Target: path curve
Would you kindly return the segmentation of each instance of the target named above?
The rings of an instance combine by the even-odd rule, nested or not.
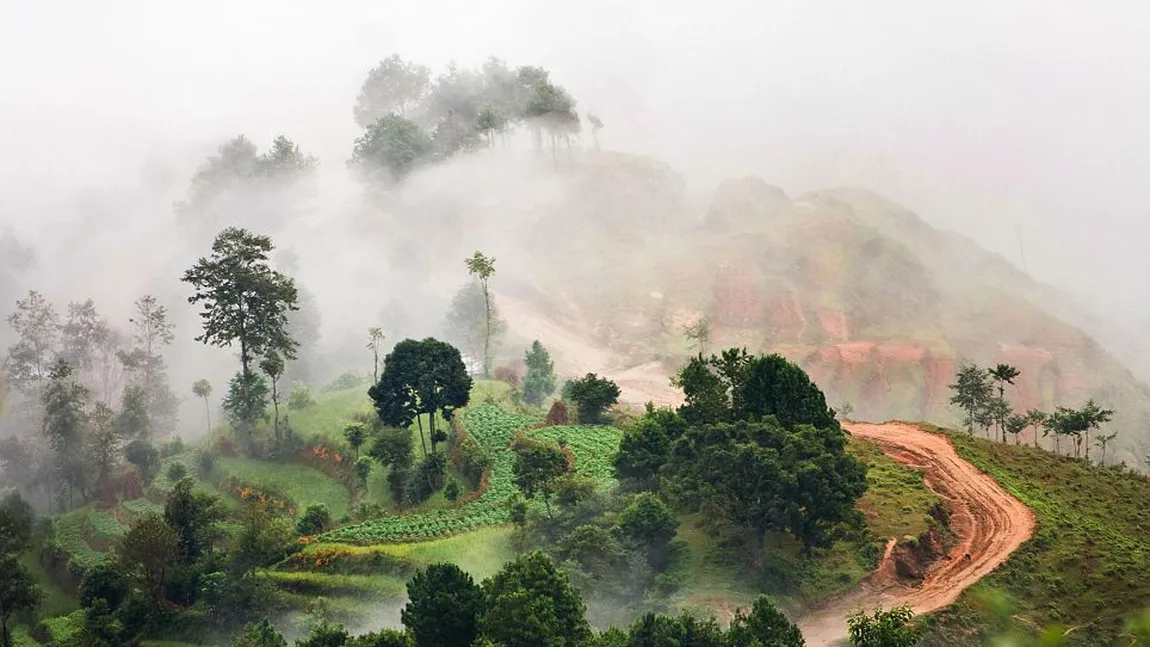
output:
[[[908,605],[918,614],[931,612],[953,603],[965,589],[989,574],[1010,556],[1012,552],[1033,536],[1036,517],[1027,506],[1004,490],[997,482],[960,457],[945,435],[927,432],[914,425],[898,422],[880,423],[844,423],[843,427],[853,436],[874,443],[895,460],[923,471],[926,483],[950,508],[950,525],[957,538],[949,553],[931,565],[921,585],[909,586],[898,582],[890,558],[890,544],[879,568],[858,588],[821,606],[798,621],[808,647],[826,646],[846,637],[846,616],[860,609]]]

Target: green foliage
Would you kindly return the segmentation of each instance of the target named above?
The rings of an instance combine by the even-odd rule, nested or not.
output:
[[[423,99],[430,82],[430,70],[425,66],[403,60],[399,55],[393,54],[380,62],[377,66],[370,70],[357,98],[354,113],[355,122],[361,127],[365,128],[392,113],[403,115]]]
[[[226,480],[262,491],[276,494],[285,497],[298,507],[310,502],[316,502],[325,504],[334,518],[341,518],[349,512],[350,494],[344,485],[320,471],[307,466],[294,463],[279,463],[253,459],[222,457],[217,460],[217,470]]]
[[[591,632],[585,616],[585,606],[563,572],[557,569],[545,554],[538,552],[530,552],[509,563],[482,585],[485,601],[484,609],[479,622],[482,634],[493,641],[508,647],[575,647],[583,644],[591,638]]]
[[[994,478],[1007,491],[1021,500],[1038,516],[1035,536],[1013,553],[997,570],[964,593],[955,605],[931,618],[931,630],[923,645],[963,645],[980,642],[1009,623],[1029,635],[1034,627],[1061,626],[1075,629],[1066,636],[1066,644],[1097,646],[1123,644],[1117,640],[1129,615],[1143,608],[1150,597],[1150,582],[1141,574],[1150,571],[1150,550],[1144,529],[1150,526],[1150,486],[1139,476],[1116,468],[1102,469],[1031,447],[994,443],[957,433],[949,436],[960,456]]]
[[[326,506],[321,503],[314,503],[307,506],[301,515],[297,522],[296,529],[301,535],[313,535],[321,532],[331,525],[331,516]]]
[[[987,409],[992,398],[992,389],[989,373],[976,365],[968,363],[961,365],[956,375],[956,382],[948,386],[953,392],[950,403],[961,408],[966,414],[966,429],[968,434],[973,433],[974,425],[979,424],[985,426],[988,420]]]
[[[656,410],[652,407],[624,433],[615,460],[615,469],[620,479],[629,482],[642,489],[658,489],[660,471],[670,458],[672,443],[684,434],[687,423],[677,414],[669,410]]]
[[[287,642],[264,617],[260,622],[246,625],[233,643],[233,647],[287,647]]]
[[[463,352],[473,361],[481,361],[491,350],[486,348],[489,328],[491,341],[497,340],[506,332],[507,322],[501,318],[497,300],[490,292],[484,292],[483,285],[480,281],[472,280],[463,285],[453,298],[446,317],[446,329],[452,342],[459,344]]]
[[[154,606],[158,608],[163,600],[164,584],[173,564],[179,549],[179,537],[160,515],[151,514],[143,517],[134,524],[124,538],[121,549],[121,557],[124,565],[139,581],[142,587],[148,594]]]
[[[769,420],[763,422],[709,425],[691,429],[679,440],[668,468],[673,476],[673,490],[689,508],[705,512],[711,520],[724,520],[755,530],[761,539],[769,530],[787,530],[808,548],[830,545],[841,522],[856,522],[853,504],[866,490],[865,468],[845,451],[846,437],[837,427],[819,428],[803,425],[789,430]]]
[[[138,468],[144,483],[150,482],[159,463],[159,451],[149,442],[145,440],[134,440],[125,447],[125,456],[127,460]]]
[[[68,508],[72,507],[73,491],[84,488],[88,481],[88,466],[84,463],[83,437],[86,418],[84,409],[88,398],[88,390],[75,381],[72,368],[62,359],[58,359],[48,372],[49,381],[41,396],[43,408],[42,432],[54,453],[55,478],[63,485],[67,492]]]
[[[619,517],[619,526],[623,533],[644,548],[653,567],[659,570],[666,566],[671,541],[675,535],[678,524],[678,519],[672,510],[663,501],[653,494],[644,492],[634,496]]]
[[[221,404],[233,427],[238,430],[250,430],[257,421],[266,420],[268,416],[267,407],[269,388],[267,380],[261,375],[251,371],[245,372],[241,371],[236,374],[229,383],[229,389]]]
[[[556,377],[554,371],[554,364],[547,349],[536,339],[525,353],[524,360],[526,368],[526,373],[522,383],[523,398],[526,403],[533,406],[539,406],[549,397],[553,394],[556,388]]]
[[[10,618],[15,613],[36,607],[42,598],[42,593],[36,585],[25,567],[17,559],[15,555],[2,555],[0,559],[0,637],[5,645],[11,644],[11,635]]]
[[[555,480],[571,470],[566,456],[558,447],[523,438],[517,440],[515,448],[516,458],[513,469],[514,482],[527,498],[534,498],[537,494],[541,496],[550,515],[550,501]]]
[[[33,395],[48,377],[52,363],[51,354],[55,348],[59,332],[59,318],[53,307],[39,292],[29,291],[27,298],[17,300],[15,311],[6,319],[19,339],[9,350],[4,364],[8,379],[15,388],[28,395]]]
[[[605,410],[616,403],[621,392],[619,388],[613,381],[600,377],[593,373],[589,373],[582,378],[568,382],[564,388],[563,397],[576,403],[578,410],[579,422],[585,424],[597,424],[602,421],[602,416]]]
[[[384,171],[395,181],[401,180],[425,160],[432,150],[431,138],[415,122],[395,114],[388,114],[366,127],[365,133],[355,140],[351,161],[351,165],[357,167],[370,177]]]
[[[914,614],[909,607],[903,606],[885,610],[878,608],[869,616],[860,611],[848,617],[849,639],[853,647],[913,647],[918,644],[922,630],[913,624]]]
[[[355,455],[358,459],[360,448],[366,440],[368,431],[364,423],[354,422],[344,428],[344,437],[349,445],[355,453]]]
[[[340,375],[329,383],[323,386],[321,390],[324,393],[328,393],[353,389],[369,383],[370,381],[361,375],[351,372],[345,372]]]
[[[446,343],[430,337],[420,341],[409,339],[399,342],[385,358],[383,371],[378,382],[368,391],[383,424],[406,429],[422,414],[428,414],[433,452],[436,443],[435,422],[438,413],[449,421],[454,409],[468,405],[472,383],[458,350]]]
[[[86,569],[77,592],[77,596],[80,603],[85,608],[92,607],[97,600],[103,600],[110,609],[116,609],[126,600],[131,592],[131,583],[121,564],[113,558],[106,558],[98,563]]]
[[[290,392],[288,402],[288,409],[295,411],[300,411],[305,410],[312,406],[315,402],[310,389],[305,383],[294,383]]]
[[[757,421],[766,416],[774,416],[781,425],[787,428],[805,424],[817,427],[837,427],[834,413],[827,405],[824,395],[801,368],[779,355],[751,356],[744,350],[731,348],[709,358],[695,357],[676,375],[674,383],[683,389],[685,402],[679,412],[688,424],[695,425],[720,422]]]
[[[450,480],[444,489],[444,495],[447,500],[453,502],[457,500],[460,493],[460,489],[458,484],[455,480]]]
[[[168,495],[164,510],[164,519],[176,533],[179,539],[178,560],[184,564],[193,564],[211,548],[212,543],[219,535],[218,529],[214,526],[224,518],[225,512],[217,496],[194,490],[195,481],[189,477],[179,480]]]
[[[407,584],[408,601],[401,612],[402,623],[412,632],[417,644],[445,647],[469,647],[475,640],[478,634],[478,621],[484,607],[483,592],[467,573],[454,564],[438,562],[418,571]]]
[[[728,641],[733,646],[770,645],[780,647],[805,647],[805,642],[797,626],[788,620],[766,597],[761,596],[755,599],[750,614],[744,614],[742,610],[737,610],[728,633]]]

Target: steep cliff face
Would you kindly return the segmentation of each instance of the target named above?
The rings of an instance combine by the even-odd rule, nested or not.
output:
[[[756,177],[725,182],[702,204],[688,204],[673,172],[656,164],[615,158],[597,162],[535,212],[567,213],[560,219],[538,219],[528,231],[534,241],[548,240],[545,256],[536,255],[531,276],[503,274],[503,292],[616,360],[604,370],[661,364],[670,373],[696,350],[686,343],[681,329],[704,315],[711,323],[710,350],[737,345],[756,352],[780,352],[806,368],[827,393],[833,406],[849,401],[857,418],[876,420],[899,418],[954,423],[960,418],[948,401],[956,367],[965,359],[984,365],[1007,361],[1023,371],[1006,395],[1017,409],[1078,406],[1090,396],[1118,412],[1110,428],[1119,432],[1117,458],[1135,464],[1150,448],[1150,390],[1082,329],[1093,319],[1074,307],[1073,301],[960,235],[936,230],[909,210],[866,191],[844,189],[815,192],[792,199]]]

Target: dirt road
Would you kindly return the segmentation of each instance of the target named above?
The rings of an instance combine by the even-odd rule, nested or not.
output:
[[[922,470],[926,484],[945,501],[951,512],[950,524],[958,539],[949,553],[931,566],[921,584],[913,587],[902,584],[895,578],[889,548],[878,570],[857,589],[824,605],[821,609],[798,621],[809,647],[830,645],[846,636],[845,616],[861,608],[886,607],[908,604],[917,614],[934,611],[954,602],[962,591],[990,573],[1016,549],[1033,535],[1036,519],[1028,507],[1005,491],[991,478],[960,457],[945,436],[929,433],[911,424],[893,422],[884,424],[850,423],[843,426],[854,436],[874,443],[895,460]]]

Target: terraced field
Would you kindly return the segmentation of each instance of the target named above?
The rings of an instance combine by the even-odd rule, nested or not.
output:
[[[464,420],[468,432],[492,457],[487,490],[475,499],[450,508],[387,517],[337,529],[319,536],[317,540],[328,543],[343,543],[363,545],[423,541],[462,533],[507,522],[510,518],[506,502],[516,491],[513,481],[514,454],[507,448],[516,433],[528,430],[542,421],[538,416],[509,413],[497,405],[483,404],[467,411]],[[621,437],[621,432],[615,428],[599,426],[540,428],[530,433],[533,438],[556,441],[563,437],[574,454],[577,472],[597,479],[605,490],[615,485],[610,462]]]

